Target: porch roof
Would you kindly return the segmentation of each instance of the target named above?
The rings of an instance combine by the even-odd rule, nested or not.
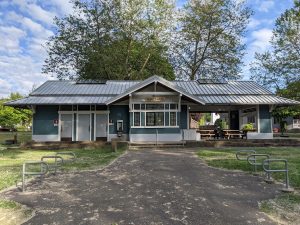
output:
[[[271,92],[263,87],[252,81],[230,81],[224,84],[200,84],[196,81],[168,81],[158,76],[153,76],[143,81],[118,81],[110,80],[104,83],[98,84],[79,84],[73,81],[47,81],[35,90],[27,97],[17,100],[8,102],[4,105],[14,106],[43,105],[84,104],[110,104],[127,95],[153,82],[158,82],[176,91],[200,104],[212,105],[221,104],[233,104],[240,105],[244,104],[251,105],[261,104],[280,105],[289,105],[300,104],[300,102],[280,97],[275,95]]]

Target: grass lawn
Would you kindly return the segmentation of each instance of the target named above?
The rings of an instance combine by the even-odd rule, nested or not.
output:
[[[14,139],[14,135],[17,134],[17,137],[18,143],[26,142],[31,141],[32,134],[30,130],[29,132],[0,132],[0,145],[5,143],[5,140],[10,140]]]
[[[76,162],[69,164],[64,166],[64,170],[70,171],[74,170],[95,169],[100,167],[106,165],[125,151],[121,149],[113,153],[110,146],[105,146],[98,149],[83,149],[61,150],[17,150],[19,149],[1,151],[3,154],[0,155],[0,190],[8,187],[14,185],[16,180],[20,181],[21,175],[21,168],[24,161],[35,160],[40,160],[42,156],[53,155],[57,152],[62,152],[71,151],[75,153],[77,157]]]
[[[300,147],[276,147],[260,148],[256,147],[250,149],[256,150],[257,153],[264,153],[269,154],[271,158],[287,159],[288,161],[289,174],[290,182],[291,186],[295,188],[296,192],[293,194],[283,194],[278,196],[274,199],[269,200],[261,202],[260,205],[261,210],[267,213],[284,224],[300,224],[300,196],[299,192],[300,188]],[[225,149],[213,149],[201,150],[197,152],[198,156],[206,162],[210,166],[228,169],[233,170],[252,171],[252,167],[246,161],[237,161],[235,154],[237,150],[248,149],[246,148],[227,148]],[[282,182],[284,178],[285,173],[273,173],[272,176],[275,180]],[[270,168],[282,168],[283,164],[276,164]]]

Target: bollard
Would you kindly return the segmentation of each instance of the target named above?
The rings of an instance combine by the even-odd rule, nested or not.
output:
[[[257,170],[257,166],[263,166],[263,162],[257,162],[257,157],[263,157],[267,159],[270,159],[270,156],[267,154],[252,154],[247,157],[247,161],[251,166],[252,164],[254,168],[254,172],[255,174],[253,175],[258,175]],[[270,173],[265,171],[266,175],[265,181],[268,183],[273,183],[273,181],[270,175]]]
[[[47,163],[48,165],[48,171],[53,171],[54,169],[54,173],[56,176],[57,170],[60,166],[61,167],[64,162],[63,158],[60,156],[43,156],[42,158],[41,156],[41,161],[46,161],[43,159],[55,159],[54,165],[53,165],[49,163]]]
[[[48,164],[42,161],[27,161],[23,163],[22,176],[22,190],[24,193],[25,189],[25,179],[26,175],[36,175],[41,176],[45,175],[48,171]],[[40,164],[41,171],[37,172],[32,172],[26,171],[26,165],[33,165],[35,164]],[[43,164],[44,166],[41,165]]]
[[[284,192],[292,192],[295,190],[289,186],[288,168],[288,161],[285,159],[265,159],[263,162],[263,167],[264,171],[271,173],[276,172],[285,172],[285,187],[281,189]],[[272,162],[283,162],[285,164],[284,169],[276,169],[274,170],[270,169],[270,163]],[[268,165],[268,168],[264,167],[267,165]]]

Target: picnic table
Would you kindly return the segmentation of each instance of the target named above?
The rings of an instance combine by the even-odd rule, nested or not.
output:
[[[214,130],[201,130],[203,129],[196,131],[201,134],[201,138],[211,138],[215,136],[215,134]]]
[[[223,132],[224,138],[230,139],[231,138],[241,138],[246,137],[246,133],[243,133],[245,132],[239,130],[223,129]]]

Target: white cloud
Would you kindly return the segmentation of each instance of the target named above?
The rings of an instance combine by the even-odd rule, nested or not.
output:
[[[258,6],[258,10],[262,12],[268,12],[274,5],[274,1],[272,0],[269,0],[265,1],[261,1],[260,5]]]
[[[21,52],[20,43],[21,39],[26,36],[26,33],[22,30],[16,27],[12,26],[1,26],[0,29],[0,52],[4,52],[8,54],[13,54]]]
[[[27,31],[30,31],[32,35],[32,36],[37,37],[44,39],[47,39],[48,37],[53,35],[53,32],[45,27],[29,18],[18,14],[14,12],[8,12],[6,18],[7,22],[17,23],[17,24],[22,26],[20,27]]]
[[[259,30],[253,31],[251,34],[252,39],[253,37],[253,42],[249,45],[253,48],[255,48],[255,50],[260,52],[264,51],[270,47],[270,43],[268,42],[271,40],[272,34],[272,30],[270,29],[264,28]]]
[[[56,6],[62,14],[65,14],[63,15],[69,14],[73,12],[73,6],[70,2],[70,0],[49,0],[49,4],[50,2],[51,4]]]
[[[261,23],[261,21],[254,18],[251,18],[248,25],[248,29],[253,29],[260,25]]]
[[[9,83],[5,80],[0,78],[0,97],[5,97],[9,95],[8,93],[10,93],[11,87],[10,83]],[[0,61],[0,65],[1,67],[1,63]]]
[[[1,67],[0,80],[4,80],[3,85],[1,82],[1,87],[7,87],[0,92],[0,96],[7,96],[11,92],[19,92],[23,94],[28,94],[32,89],[33,85],[39,85],[48,79],[51,79],[51,77],[41,73],[40,69],[42,65],[42,61],[29,55],[25,56],[19,55],[17,56],[0,56],[0,63]]]
[[[31,1],[27,0],[28,1],[20,0],[13,0],[12,3],[19,6],[20,10],[24,13],[31,17],[31,18],[44,23],[48,25],[52,25],[53,23],[53,19],[56,15],[56,13],[50,11],[50,10],[48,11],[44,9],[40,6],[36,4]]]

